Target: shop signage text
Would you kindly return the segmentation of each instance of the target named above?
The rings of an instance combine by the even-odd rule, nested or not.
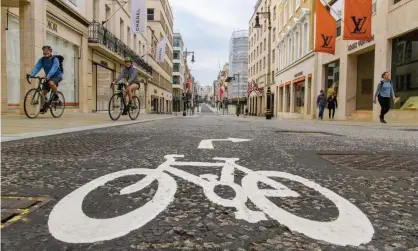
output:
[[[57,24],[51,21],[52,20],[47,20],[47,28],[53,31],[58,32],[57,29]]]
[[[352,44],[348,46],[348,51],[354,50],[354,49],[362,47],[363,45],[371,42],[374,41],[374,35],[372,35],[372,39],[371,41],[367,41],[361,40]]]
[[[294,77],[295,78],[299,78],[297,77],[303,76],[303,71],[300,72],[295,74]]]

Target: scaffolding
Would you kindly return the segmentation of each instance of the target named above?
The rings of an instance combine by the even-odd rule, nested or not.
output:
[[[235,80],[231,80],[228,84],[228,99],[241,97],[246,97],[247,93],[248,77],[248,30],[239,30],[233,32],[230,40],[229,53],[229,65],[230,69],[229,76],[233,78],[235,73]],[[237,78],[239,73],[239,79]]]

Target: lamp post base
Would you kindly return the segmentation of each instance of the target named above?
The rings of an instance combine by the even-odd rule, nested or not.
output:
[[[270,113],[266,113],[265,116],[267,120],[270,120],[272,118],[272,114]]]
[[[186,116],[186,111],[183,111],[183,116]]]

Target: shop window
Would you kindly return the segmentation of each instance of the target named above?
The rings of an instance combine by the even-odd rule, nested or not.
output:
[[[330,96],[333,92],[338,96],[339,73],[339,61],[335,61],[335,62],[325,65],[326,79],[326,85],[327,89],[325,94],[326,96]]]
[[[154,9],[147,9],[147,20],[148,20],[150,21],[155,20],[154,17]]]
[[[79,47],[61,38],[51,34],[47,32],[46,41],[53,48],[54,54],[58,55],[62,55],[64,58],[63,65],[65,74],[63,79],[60,83],[58,88],[64,95],[68,106],[78,106],[79,96],[79,63],[78,57]]]
[[[173,54],[173,58],[176,59],[180,59],[180,52],[178,51],[174,51]]]
[[[173,66],[173,72],[180,72],[180,64],[178,63],[174,63]]]
[[[395,95],[401,99],[393,108],[402,110],[417,109],[418,105],[418,29],[400,37],[393,40],[392,45],[392,59],[393,57],[391,71],[393,85],[395,90]]]

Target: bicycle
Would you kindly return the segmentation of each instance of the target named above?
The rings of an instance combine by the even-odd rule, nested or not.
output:
[[[45,84],[45,77],[35,77],[27,76],[26,79],[29,84],[32,84],[29,80],[30,78],[38,80],[38,84],[37,88],[33,88],[28,91],[25,96],[24,101],[24,111],[27,117],[32,119],[37,117],[40,113],[42,101],[42,95],[41,93],[42,89],[42,85]],[[50,92],[49,100],[47,97],[46,99],[43,106],[42,106],[45,110],[49,109],[53,117],[57,118],[61,117],[65,109],[65,99],[63,94],[58,90],[56,94],[51,91]],[[61,108],[63,109],[61,111],[57,110]],[[26,103],[30,101],[30,104]]]
[[[366,215],[352,203],[330,190],[302,177],[288,173],[277,171],[255,171],[237,164],[238,158],[212,158],[220,162],[184,162],[176,161],[176,158],[181,158],[185,155],[165,155],[166,161],[155,169],[137,168],[120,171],[108,174],[91,181],[75,190],[59,201],[51,211],[48,221],[49,232],[57,239],[69,243],[90,243],[109,240],[121,237],[145,225],[166,209],[169,204],[173,202],[177,189],[176,179],[166,173],[171,174],[202,187],[205,195],[212,202],[225,207],[231,207],[236,209],[235,218],[254,223],[268,219],[266,215],[282,224],[287,226],[290,230],[301,233],[311,238],[328,242],[337,245],[358,245],[370,242],[374,234],[374,229]],[[146,175],[143,179],[122,189],[119,194],[124,195],[135,193],[151,185],[154,181],[158,181],[158,187],[153,198],[142,206],[124,214],[105,219],[92,218],[83,213],[83,203],[85,199],[91,192],[107,183],[119,178],[133,175]],[[272,179],[276,177],[286,179],[300,183],[318,192],[336,205],[339,211],[338,216],[335,220],[326,222],[311,220],[293,214],[279,207],[267,198],[270,197],[297,197],[301,195],[281,183]],[[172,166],[187,166],[209,168],[222,168],[220,177],[210,173],[197,176]],[[215,186],[228,186],[234,190],[236,196],[232,199],[226,199],[215,193]],[[246,174],[239,185],[234,182],[234,173],[236,169]],[[260,211],[250,210],[246,205],[248,198]],[[269,185],[270,189],[260,189],[259,182]]]
[[[109,115],[112,120],[115,121],[119,119],[121,115],[126,115],[126,113],[128,114],[131,120],[136,120],[139,115],[140,111],[140,101],[138,97],[134,95],[132,98],[132,104],[130,105],[126,103],[126,96],[127,94],[126,89],[126,85],[122,82],[116,84],[117,86],[117,92],[113,94],[109,102],[109,106],[108,107],[109,111]],[[115,109],[117,113],[116,116],[112,116],[112,111]],[[133,112],[135,111],[136,113]]]

